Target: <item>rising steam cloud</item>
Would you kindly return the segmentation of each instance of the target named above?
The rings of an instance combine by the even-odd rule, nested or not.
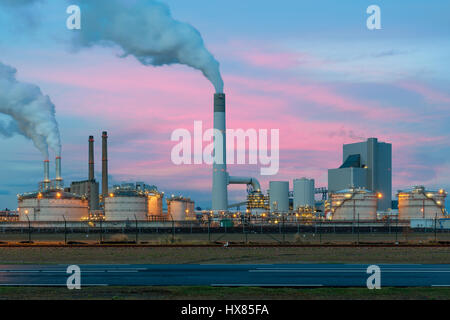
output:
[[[16,78],[16,69],[9,66],[5,65],[0,62],[0,113],[10,116],[13,120],[6,124],[0,121],[0,135],[8,137],[18,133],[32,140],[34,144],[41,152],[46,159],[49,157],[48,150],[49,146],[58,156],[61,154],[61,145],[59,131],[57,122],[55,118],[55,107],[48,96],[44,96],[39,87],[32,84],[18,82]]]
[[[205,47],[201,34],[191,25],[173,19],[169,7],[161,2],[150,0],[97,0],[93,1],[77,0],[82,16],[82,27],[75,40],[75,46],[79,48],[97,45],[108,46],[119,46],[123,51],[123,57],[132,55],[143,64],[157,66],[176,64],[183,64],[199,70],[210,80],[218,93],[223,92],[223,81],[219,69],[219,63]]]

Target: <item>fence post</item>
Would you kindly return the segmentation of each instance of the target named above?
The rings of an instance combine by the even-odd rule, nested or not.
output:
[[[103,230],[102,225],[103,221],[101,219],[100,221],[100,236],[99,234],[100,240],[100,245],[103,241]]]
[[[208,214],[208,241],[211,242],[210,226],[211,222],[211,218]]]
[[[135,219],[135,225],[136,229],[135,232],[135,243],[138,244],[138,232],[139,234],[138,225],[138,221],[136,215],[134,215]]]
[[[67,222],[65,217],[63,214],[64,224],[64,242],[66,246],[67,243]]]
[[[436,244],[437,241],[437,213],[436,211],[434,222],[434,240]]]
[[[360,215],[358,212],[357,228],[358,231],[357,236],[357,243],[359,246],[360,238]]]
[[[28,216],[29,215],[25,215],[28,221],[28,242],[31,243],[31,223]]]

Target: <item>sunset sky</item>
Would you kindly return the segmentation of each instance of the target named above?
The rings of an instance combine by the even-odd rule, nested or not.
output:
[[[257,177],[266,191],[269,180],[290,180],[304,176],[316,179],[316,186],[327,186],[327,168],[337,168],[342,162],[342,144],[356,142],[372,137],[393,144],[393,191],[419,184],[432,188],[450,187],[450,1],[356,1],[166,0],[175,19],[190,23],[201,33],[207,47],[220,63],[227,96],[227,128],[280,129],[280,170],[276,176],[261,176],[257,165],[229,165],[230,174]],[[0,62],[17,68],[19,81],[36,84],[55,103],[62,140],[62,168],[66,186],[72,181],[86,179],[88,174],[87,145],[89,134],[96,138],[96,178],[101,179],[101,131],[108,131],[110,183],[142,181],[156,185],[167,194],[190,196],[202,209],[210,206],[211,168],[206,165],[173,165],[170,156],[174,143],[170,139],[171,133],[178,128],[193,130],[194,121],[202,120],[205,128],[212,127],[212,105],[214,89],[198,70],[180,65],[159,67],[143,66],[134,57],[120,58],[120,49],[95,47],[74,52],[69,45],[72,31],[66,29],[66,1],[42,1],[32,8],[0,7]],[[17,207],[16,194],[35,190],[42,177],[42,156],[30,141],[21,136],[6,138],[0,137],[0,209]],[[382,30],[366,29],[366,8],[372,4],[380,5]],[[243,186],[231,186],[230,201],[242,201],[246,194]],[[0,122],[9,119],[0,114]],[[54,177],[54,160],[50,171]]]

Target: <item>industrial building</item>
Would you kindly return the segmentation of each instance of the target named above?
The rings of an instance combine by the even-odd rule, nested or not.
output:
[[[224,93],[216,93],[214,96],[214,129],[218,132],[222,132],[221,137],[214,137],[214,152],[215,158],[213,164],[212,187],[212,209],[214,213],[226,212],[229,208],[228,199],[228,184],[243,184],[251,187],[253,191],[261,191],[261,187],[257,179],[250,177],[242,177],[230,176],[227,171],[226,154],[226,97]]]
[[[398,204],[399,220],[422,219],[429,219],[442,218],[446,215],[445,204],[445,200],[447,193],[445,190],[441,189],[437,191],[428,190],[423,186],[416,186],[408,190],[400,190],[397,195],[399,200]]]
[[[378,200],[378,210],[385,211],[391,208],[392,202],[392,145],[388,143],[378,142],[378,138],[369,138],[368,141],[343,145],[343,163],[338,169],[328,169],[328,189],[329,193],[333,193],[350,188],[364,188],[378,194],[383,195]]]

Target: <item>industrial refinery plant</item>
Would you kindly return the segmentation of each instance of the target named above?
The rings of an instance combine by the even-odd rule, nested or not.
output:
[[[225,134],[221,145],[214,139],[214,149],[223,148],[220,159],[216,159],[213,165],[211,209],[202,210],[195,207],[195,202],[189,198],[173,195],[165,199],[165,193],[158,190],[157,186],[147,184],[143,182],[127,183],[110,186],[108,180],[108,133],[102,132],[102,170],[101,193],[99,182],[94,179],[94,136],[88,136],[88,178],[83,181],[72,181],[69,187],[64,187],[61,171],[61,156],[55,158],[55,178],[50,180],[50,161],[46,159],[43,165],[43,181],[39,182],[37,191],[18,195],[18,214],[2,214],[3,219],[25,221],[190,221],[206,219],[220,221],[227,218],[261,219],[269,224],[276,222],[282,217],[288,221],[314,220],[319,221],[384,221],[388,219],[407,221],[414,219],[447,219],[445,204],[446,192],[443,188],[436,191],[427,189],[423,186],[414,186],[407,190],[401,190],[397,192],[398,201],[392,201],[392,147],[390,143],[379,142],[377,138],[370,138],[366,141],[343,145],[343,162],[337,169],[328,169],[328,187],[316,187],[314,178],[301,177],[288,181],[270,181],[267,192],[263,191],[257,178],[232,176],[227,171]],[[223,133],[226,131],[225,94],[214,94],[214,128]],[[228,200],[228,187],[231,184],[247,185],[247,193],[245,201],[231,205]]]

